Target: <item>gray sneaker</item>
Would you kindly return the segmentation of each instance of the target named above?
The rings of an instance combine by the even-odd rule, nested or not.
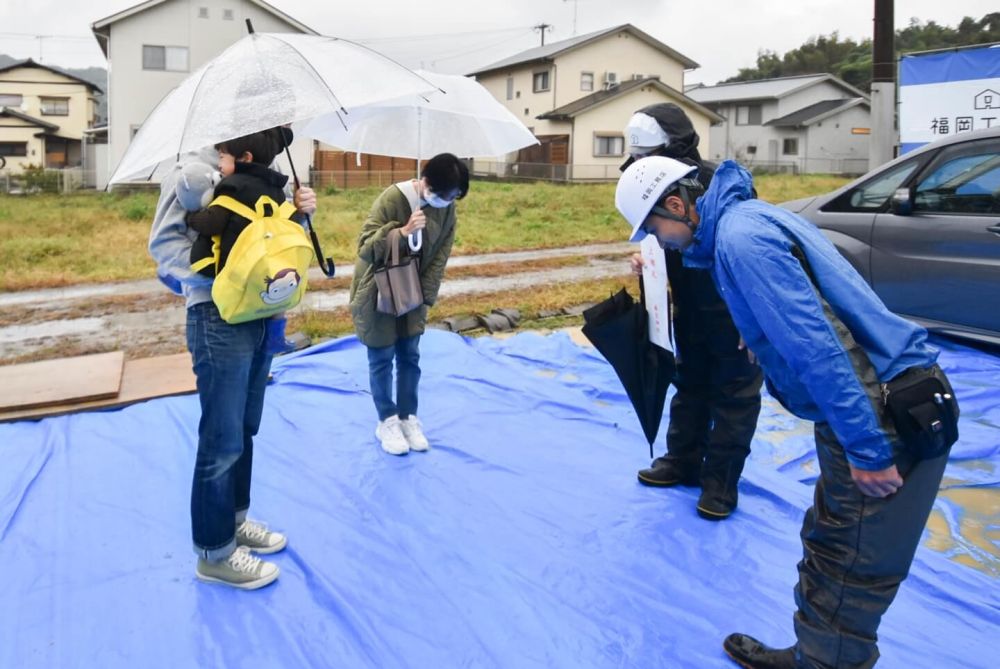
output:
[[[250,590],[260,588],[269,584],[276,580],[279,574],[279,567],[272,563],[263,561],[251,554],[249,548],[240,545],[225,561],[212,562],[199,558],[196,570],[196,575],[198,579],[206,582],[219,583],[241,589]]]
[[[287,539],[283,534],[268,530],[266,524],[247,519],[237,527],[236,534],[237,545],[246,547],[259,554],[271,554],[283,550],[287,544]]]

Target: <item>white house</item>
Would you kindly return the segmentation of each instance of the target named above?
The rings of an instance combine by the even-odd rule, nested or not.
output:
[[[685,110],[702,139],[700,149],[704,155],[710,144],[709,125],[725,120],[682,92],[685,71],[699,67],[697,63],[632,25],[625,24],[524,51],[470,73],[498,100],[523,121],[541,142],[540,146],[522,150],[516,158],[520,176],[549,176],[576,180],[617,178],[625,149],[623,130],[632,114],[640,108],[654,103],[673,102]]]
[[[801,172],[861,174],[868,170],[868,146],[870,131],[870,108],[868,96],[833,75],[818,74],[688,88],[686,94],[724,117],[724,122],[711,127],[711,150],[702,155],[713,160],[732,158],[751,166]]]
[[[247,34],[245,19],[250,19],[257,32],[296,32],[316,35],[315,31],[260,0],[149,0],[93,23],[92,30],[108,61],[108,138],[109,168],[112,172],[138,129],[158,102],[192,72]],[[299,138],[291,148],[300,176],[307,178],[312,155],[312,143]]]

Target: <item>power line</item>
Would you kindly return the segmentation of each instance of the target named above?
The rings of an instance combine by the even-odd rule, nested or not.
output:
[[[386,42],[400,42],[415,41],[453,37],[460,37],[493,34],[497,34],[529,30],[529,26],[520,26],[510,28],[476,31],[468,31],[433,34],[426,34],[392,37],[358,38],[354,38],[353,41],[372,44]]]
[[[469,49],[435,58],[429,58],[430,62],[434,63],[441,61],[449,60],[467,55],[468,54],[480,52],[495,47],[533,32],[534,28],[529,28],[516,35],[504,39],[475,49]]]
[[[12,32],[0,32],[0,37],[8,37],[34,39],[52,39],[67,40],[94,41],[94,36],[65,35],[26,33]]]

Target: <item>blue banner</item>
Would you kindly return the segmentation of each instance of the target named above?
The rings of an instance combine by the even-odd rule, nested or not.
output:
[[[903,55],[900,63],[899,80],[900,86],[927,84],[1000,77],[1000,46],[961,50],[927,54]]]

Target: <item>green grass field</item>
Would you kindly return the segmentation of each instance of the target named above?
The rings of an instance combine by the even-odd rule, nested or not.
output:
[[[121,196],[99,193],[63,195],[0,196],[0,290],[8,291],[96,282],[150,278],[154,276],[154,266],[145,249],[156,202],[155,193]],[[497,183],[476,181],[468,197],[459,203],[459,227],[456,237],[455,254],[467,254],[623,241],[626,226],[613,207],[614,184]],[[380,188],[364,188],[321,194],[315,223],[326,253],[341,265],[353,262],[356,235]],[[777,202],[828,192],[847,182],[844,178],[821,175],[763,175],[756,181],[759,194],[765,200]]]

